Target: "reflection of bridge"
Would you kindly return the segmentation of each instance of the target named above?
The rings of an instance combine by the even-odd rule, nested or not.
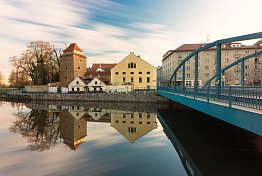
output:
[[[188,175],[192,176],[211,175],[222,176],[226,175],[235,176],[247,175],[252,176],[261,175],[261,166],[262,162],[261,147],[262,137],[259,136],[232,125],[195,111],[160,111],[158,113],[158,118],[167,136],[175,148]]]
[[[258,51],[252,54],[239,59],[222,69],[221,66],[221,48],[222,44],[253,39],[262,38],[262,32],[251,34],[219,40],[206,45],[194,51],[185,58],[175,69],[170,79],[167,87],[158,87],[157,93],[162,96],[197,110],[228,122],[258,134],[262,136],[262,122],[261,118],[262,110],[262,87],[246,87],[244,81],[245,76],[244,67],[245,61],[256,56],[261,56],[262,51]],[[216,73],[203,87],[199,87],[198,83],[199,65],[199,53],[211,48],[216,48]],[[224,75],[226,70],[240,63],[241,65],[241,83],[239,87],[228,86],[224,86],[222,79],[222,75]],[[194,56],[194,71],[194,88],[186,87],[185,80],[185,66],[187,61],[192,58]],[[177,71],[182,68],[182,86],[177,86]],[[251,118],[254,119],[252,124],[247,124],[247,118]],[[210,86],[211,82],[215,77],[216,79],[214,88]],[[174,82],[173,86],[170,84]]]

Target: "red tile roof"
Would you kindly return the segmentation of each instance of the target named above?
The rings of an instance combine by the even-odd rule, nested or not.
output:
[[[112,68],[116,65],[118,64],[114,63],[94,63],[92,66],[93,69],[101,68],[104,69],[102,68],[107,68],[111,69]]]
[[[208,44],[209,43],[199,43],[197,44],[184,44],[179,47],[173,51],[193,51],[199,48]]]
[[[61,56],[59,57],[71,56],[75,55],[83,58],[88,58],[86,56],[79,54],[75,53],[71,53],[69,54],[64,54]]]
[[[70,47],[67,47],[64,51],[64,52],[67,51],[71,51],[75,50],[83,52],[78,46],[76,43],[72,43],[68,46]]]

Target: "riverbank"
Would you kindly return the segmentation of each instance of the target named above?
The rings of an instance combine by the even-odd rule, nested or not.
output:
[[[80,101],[101,102],[136,102],[149,103],[153,103],[168,102],[169,100],[160,96],[157,95],[156,91],[152,90],[145,90],[141,91],[126,92],[110,93],[99,93],[77,94],[60,94],[38,93],[26,93],[19,91],[15,91],[9,92],[5,95],[7,99],[16,100],[30,100],[61,101]]]

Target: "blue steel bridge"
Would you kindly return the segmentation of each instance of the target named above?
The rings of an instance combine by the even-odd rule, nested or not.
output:
[[[261,50],[237,60],[224,68],[221,65],[221,44],[262,38],[262,31],[257,33],[250,34],[224,39],[218,40],[212,43],[206,45],[194,51],[183,60],[180,63],[175,69],[166,87],[158,86],[157,89],[157,93],[162,96],[171,100],[179,103],[227,122],[262,136],[262,86],[245,86],[244,78],[245,74],[245,61],[251,58],[259,56],[262,54]],[[198,79],[199,53],[211,48],[216,48],[216,71],[214,76],[210,78],[204,86],[198,86]],[[225,86],[222,80],[225,71],[238,64],[241,64],[240,77],[241,77],[240,86]],[[189,59],[194,59],[194,87],[186,87],[185,80],[185,64]],[[177,85],[177,71],[182,68],[182,85]],[[211,86],[211,81],[215,80],[215,86]],[[170,84],[174,81],[174,85]]]

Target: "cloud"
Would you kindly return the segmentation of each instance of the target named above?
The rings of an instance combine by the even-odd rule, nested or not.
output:
[[[1,26],[0,37],[1,59],[0,69],[5,75],[5,79],[10,74],[11,67],[8,61],[9,56],[19,55],[25,47],[28,42],[36,40],[44,40],[50,42],[58,47],[63,49],[66,45],[76,41],[84,51],[88,58],[88,64],[96,62],[118,62],[128,55],[132,51],[139,55],[144,59],[155,66],[161,65],[162,56],[167,50],[175,48],[184,43],[189,43],[206,42],[207,34],[209,34],[212,41],[226,37],[248,33],[257,32],[261,27],[257,21],[261,15],[259,9],[261,2],[256,0],[251,0],[253,3],[242,3],[234,1],[225,3],[225,0],[217,2],[217,1],[207,3],[203,1],[198,2],[199,8],[192,9],[192,5],[185,8],[180,8],[179,15],[173,13],[175,8],[160,9],[161,7],[152,7],[152,9],[139,9],[139,4],[134,4],[136,7],[118,3],[111,0],[79,0],[75,1],[53,0],[49,0],[38,2],[31,0],[23,0],[19,1],[13,0],[8,1],[0,0],[0,18]],[[164,21],[156,21],[147,15],[157,11],[161,11],[158,18]],[[249,13],[243,10],[250,6],[255,9]],[[169,1],[165,7],[174,5],[178,2]],[[237,4],[238,11],[232,12],[231,7]],[[143,17],[140,15],[143,10]]]

